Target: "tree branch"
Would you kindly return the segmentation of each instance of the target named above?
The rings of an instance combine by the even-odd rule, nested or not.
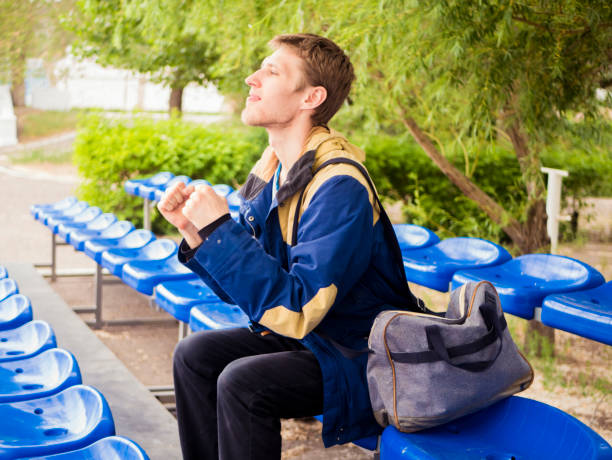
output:
[[[521,224],[515,219],[502,207],[454,166],[440,153],[414,120],[407,113],[402,107],[399,107],[401,121],[430,158],[450,180],[457,187],[469,198],[475,202],[492,220],[502,227],[505,232],[522,251],[524,248],[524,239]]]

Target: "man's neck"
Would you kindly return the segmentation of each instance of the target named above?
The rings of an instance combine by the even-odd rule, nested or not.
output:
[[[267,128],[269,138],[269,142],[282,166],[280,180],[281,184],[284,182],[291,167],[295,164],[302,154],[308,136],[312,129],[311,123],[305,124],[297,124],[290,126],[286,126],[279,129],[271,128]]]

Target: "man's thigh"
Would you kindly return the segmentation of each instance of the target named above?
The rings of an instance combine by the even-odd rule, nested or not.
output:
[[[201,374],[214,374],[219,375],[228,364],[243,357],[288,351],[306,350],[297,340],[287,338],[273,334],[262,335],[252,332],[246,328],[227,329],[203,331],[192,334],[178,343],[175,352],[175,360],[179,360],[194,371]]]
[[[320,366],[315,356],[307,349],[293,351],[285,351],[244,357],[234,360],[224,369],[219,378],[217,387],[220,397],[228,396],[232,399],[239,400],[254,413],[261,412],[261,415],[269,415],[281,418],[295,418],[321,414],[323,407],[323,386]]]

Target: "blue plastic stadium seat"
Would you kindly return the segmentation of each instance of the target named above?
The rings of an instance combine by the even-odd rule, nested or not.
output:
[[[246,314],[237,306],[221,302],[217,303],[210,303],[200,304],[193,307],[190,312],[189,325],[192,331],[196,331],[213,329],[222,329],[240,327],[247,327],[249,324],[249,320]]]
[[[387,427],[383,432],[380,449],[380,460],[416,459],[423,460],[443,459],[466,460],[489,459],[493,460],[510,459],[556,460],[561,459],[583,460],[608,459],[612,458],[612,448],[604,439],[584,424],[565,412],[535,400],[513,396],[475,413],[438,427],[414,433],[401,433],[393,427]]]
[[[102,214],[102,210],[98,207],[93,206],[87,208],[73,219],[71,221],[59,224],[56,232],[60,238],[67,242],[69,233],[77,229],[83,229],[90,223],[94,221]]]
[[[77,202],[77,198],[73,196],[69,196],[59,201],[54,203],[42,204],[34,204],[30,206],[30,212],[33,217],[38,220],[40,212],[55,211],[61,212],[63,210],[67,209]]]
[[[112,248],[118,248],[137,249],[141,248],[155,240],[155,236],[150,230],[139,229],[132,231],[121,237],[103,238],[96,238],[86,241],[84,247],[84,253],[88,256],[93,259],[99,264],[101,263],[101,258],[103,252]]]
[[[49,214],[44,214],[44,218],[43,222],[45,226],[49,227],[54,233],[57,233],[58,226],[63,223],[72,222],[76,216],[85,211],[89,206],[87,202],[83,201],[80,201],[75,204],[66,210],[59,213]]]
[[[138,179],[133,179],[125,181],[124,185],[124,189],[127,193],[132,195],[139,196],[139,190],[142,185],[156,184],[161,183],[165,183],[172,179],[175,176],[169,172],[160,172],[153,176],[148,178]]]
[[[0,281],[0,301],[2,301],[10,296],[20,293],[16,282],[11,278],[6,278],[1,280]]]
[[[79,367],[76,360],[70,352],[57,348],[52,348],[28,358],[0,363],[0,403],[21,401],[49,396],[71,386],[82,383]]]
[[[212,186],[213,189],[219,196],[226,197],[231,194],[234,190],[232,187],[226,184],[217,184]]]
[[[57,346],[55,335],[50,325],[44,321],[38,320],[33,320],[13,329],[0,331],[0,362],[14,361],[31,357],[38,354],[43,351]]]
[[[230,211],[233,210],[239,211],[242,201],[242,199],[238,191],[234,191],[229,194],[226,197]]]
[[[95,238],[98,239],[103,239],[107,238],[116,239],[120,238],[126,235],[135,229],[132,223],[124,220],[125,221],[116,221],[105,227],[99,230],[97,229],[89,229],[78,231],[71,233],[70,240],[70,244],[74,246],[77,250],[82,251],[84,250],[85,242]]]
[[[560,329],[594,340],[607,344],[612,346],[612,280],[594,289],[566,293],[549,295],[543,300],[541,319],[542,323],[555,328]]]
[[[167,178],[165,177],[155,180],[152,179],[149,183],[142,184],[138,187],[137,194],[139,196],[146,199],[153,200],[155,196],[155,191],[159,190],[163,190],[163,187],[171,181],[175,177],[173,176],[165,180]]]
[[[4,266],[0,265],[0,279],[8,278],[9,276],[7,269]]]
[[[197,179],[190,182],[190,185],[194,187],[194,188],[198,186],[203,185],[211,186],[211,183],[208,181],[204,179]]]
[[[221,302],[221,299],[199,278],[189,280],[161,282],[155,289],[155,303],[181,322],[189,323],[190,311],[195,304]]]
[[[592,288],[604,284],[604,278],[597,270],[585,263],[568,257],[548,254],[529,254],[518,257],[498,266],[457,272],[453,277],[453,289],[469,281],[477,281],[488,280],[495,286],[499,294],[503,311],[527,319],[532,319],[534,315],[534,308],[542,306],[543,298],[550,294],[567,292]]]
[[[152,296],[154,287],[162,282],[194,279],[198,276],[188,268],[179,262],[176,256],[172,256],[163,260],[142,260],[130,261],[123,266],[121,277],[124,283],[141,293]]]
[[[49,397],[20,402],[0,404],[0,458],[5,459],[28,458],[75,450],[85,447],[102,438],[115,434],[114,422],[108,405],[103,396],[94,388],[82,385],[75,385]]]
[[[65,206],[56,208],[52,207],[43,209],[39,209],[36,213],[36,219],[45,224],[47,220],[51,217],[55,217],[60,216],[67,212],[69,210],[77,205],[81,206],[83,205],[79,205],[80,201],[71,201]]]
[[[139,260],[147,261],[158,260],[163,260],[172,256],[176,255],[178,248],[177,243],[168,239],[158,239],[140,248],[112,248],[102,253],[101,261],[101,265],[110,271],[115,276],[121,277],[123,267],[127,262]]]
[[[403,251],[427,247],[440,242],[440,238],[432,231],[424,227],[412,224],[395,224],[393,226],[400,248]]]
[[[127,438],[119,436],[109,436],[99,440],[87,447],[80,449],[63,453],[41,457],[36,457],[31,460],[149,460],[149,458],[143,449],[133,441]]]
[[[89,240],[95,236],[88,237],[94,235],[107,228],[115,222],[117,221],[116,216],[111,213],[105,213],[101,214],[81,228],[76,228],[73,230],[69,230],[66,236],[66,241],[74,246],[75,246],[75,242],[84,238]]]
[[[480,267],[500,264],[511,259],[511,255],[502,247],[492,242],[477,238],[458,237],[446,239],[436,244],[424,248],[407,251],[403,254],[404,267],[408,281],[443,292],[448,291],[450,282],[454,273],[462,269]]]
[[[191,178],[185,175],[176,176],[167,183],[155,190],[154,189],[153,195],[150,199],[154,200],[159,202],[161,199],[165,190],[175,185],[176,183],[181,182],[185,184],[189,184],[191,182]]]
[[[30,299],[24,295],[20,294],[12,294],[0,301],[0,330],[12,329],[30,321],[32,321],[33,315]],[[2,295],[0,292],[0,298]]]

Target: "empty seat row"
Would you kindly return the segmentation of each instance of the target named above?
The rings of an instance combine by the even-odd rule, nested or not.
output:
[[[10,278],[5,267],[0,266],[0,270],[5,276],[0,282],[0,458],[109,459],[148,459],[146,454],[134,441],[115,435],[115,427],[110,409],[102,394],[93,388],[82,384],[82,377],[76,358],[68,351],[57,347],[57,341],[53,330],[46,322],[32,319],[32,307],[29,298],[20,293],[16,282]]]
[[[604,283],[604,278],[599,272],[583,262],[566,257],[547,254],[531,254],[513,258],[504,248],[492,242],[476,238],[449,238],[441,241],[431,230],[415,225],[403,224],[394,226],[403,255],[404,267],[408,281],[444,292],[468,281],[489,280],[498,289],[504,310],[508,313],[528,319],[538,316],[541,306],[547,311],[543,316],[548,324],[608,343],[612,334],[608,333],[612,313],[603,306],[592,302],[581,309],[564,309],[563,313],[544,306],[545,296],[597,288]],[[35,214],[61,236],[134,289],[148,296],[153,295],[155,287],[163,283],[182,280],[187,291],[201,289],[196,276],[176,260],[176,243],[169,240],[154,240],[154,236],[146,230],[135,230],[129,222],[120,222],[99,210],[93,211],[75,199],[65,199],[53,205],[42,205]],[[158,304],[178,319],[186,323],[190,308],[160,296]],[[583,326],[577,328],[571,319],[576,314]],[[194,294],[188,296],[194,304],[198,296]],[[589,331],[591,321],[594,328],[603,332]],[[560,314],[570,319],[556,321]],[[108,226],[101,230],[102,219]],[[72,211],[75,207],[81,211],[75,215]],[[215,295],[210,301],[218,301]]]
[[[462,448],[474,433],[480,434],[486,431],[490,423],[504,417],[514,417],[519,421],[526,411],[533,410],[532,416],[538,419],[550,420],[554,430],[560,426],[572,433],[574,437],[564,448],[579,452],[585,448],[596,454],[588,458],[603,458],[600,454],[608,452],[610,448],[597,434],[570,416],[549,406],[529,400],[525,403],[519,402],[525,398],[511,397],[505,407],[500,403],[494,406],[480,418],[471,418],[462,425],[463,419],[447,427],[447,431],[437,432],[422,432],[412,435],[396,432],[391,428],[387,429],[380,442],[380,458],[439,458],[441,452],[446,453],[455,458],[465,452],[465,459],[476,453]],[[151,293],[155,289],[156,303],[184,322],[188,317],[190,326],[194,330],[242,326],[248,323],[246,316],[237,306],[233,306],[217,301],[216,297],[198,278],[189,280],[177,281],[168,281],[151,285]],[[489,442],[476,443],[479,457],[495,458],[503,453],[516,454],[516,458],[521,458],[530,452],[527,445],[523,446],[508,440],[497,440]],[[603,282],[603,277],[599,278],[596,271],[590,271],[585,263],[581,265],[587,271],[586,286],[589,282],[596,285],[599,279]],[[544,437],[541,443],[543,451],[549,452],[552,434],[548,438]],[[410,257],[410,251],[426,247],[421,243],[416,243],[414,248],[402,248],[404,255]],[[538,255],[532,255],[537,257],[530,264],[536,268],[534,273],[542,275],[542,264],[538,265]],[[463,267],[452,272],[446,283],[446,289],[456,273],[471,270]],[[545,265],[559,265],[559,256],[552,256]],[[515,260],[498,250],[504,260],[497,267]],[[431,236],[432,243],[428,246],[441,245]],[[477,239],[454,239],[459,242],[472,241]],[[487,250],[482,250],[480,255],[488,257]],[[544,434],[554,431],[545,426]],[[574,273],[566,268],[566,275]],[[448,241],[444,246],[453,247]],[[542,318],[544,322],[545,314],[543,310]],[[609,295],[601,299],[610,299]],[[450,441],[451,448],[447,450]]]
[[[528,254],[514,258],[502,247],[494,243],[476,238],[450,238],[441,241],[421,227],[406,224],[395,226],[403,257],[404,267],[408,281],[443,292],[456,288],[467,282],[489,281],[497,288],[504,312],[526,319],[537,319],[549,326],[612,345],[612,282],[605,283],[603,275],[588,264],[572,258],[549,254]]]

